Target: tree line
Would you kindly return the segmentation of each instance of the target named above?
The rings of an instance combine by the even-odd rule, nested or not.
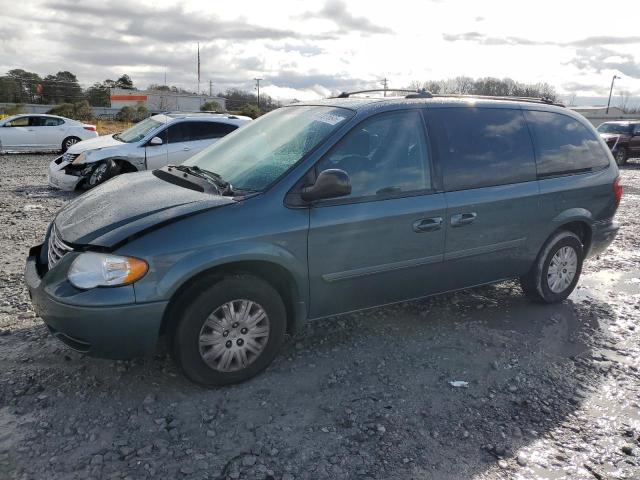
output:
[[[85,89],[81,87],[76,76],[68,71],[62,71],[42,77],[38,74],[21,69],[12,69],[0,78],[0,102],[7,103],[24,103],[47,104],[77,103],[86,100],[91,106],[109,106],[109,88],[122,88],[131,89],[135,88],[129,75],[124,74],[116,80],[107,79],[102,82],[97,82]]]
[[[408,87],[412,89],[425,89],[434,94],[458,94],[467,95],[532,97],[541,98],[547,98],[553,101],[559,101],[559,97],[553,86],[546,83],[539,83],[531,84],[518,82],[510,78],[501,79],[490,77],[475,79],[464,76],[460,76],[454,78],[443,80],[413,81]]]
[[[37,73],[19,69],[13,69],[0,77],[0,102],[22,104],[26,103],[54,105],[69,103],[77,103],[86,100],[90,106],[103,107],[110,107],[109,88],[136,89],[130,75],[124,74],[115,80],[107,79],[101,82],[96,82],[84,90],[79,83],[76,75],[68,71],[61,71],[43,77]],[[231,88],[223,92],[218,92],[218,96],[226,98],[229,109],[239,110],[246,105],[256,105],[260,111],[265,112],[276,108],[281,104],[265,94],[260,95],[260,105],[257,105],[257,94],[236,88]],[[147,89],[185,94],[194,94],[195,92],[176,86],[157,84],[150,84]]]

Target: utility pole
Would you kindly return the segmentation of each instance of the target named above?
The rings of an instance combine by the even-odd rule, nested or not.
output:
[[[388,81],[389,80],[385,77],[380,83],[383,85],[384,89],[384,96],[386,97]]]
[[[260,80],[261,82],[262,78],[254,78],[255,82],[256,82],[257,96],[257,104],[259,110],[260,108]]]
[[[614,75],[612,79],[610,90],[609,99],[608,97],[608,102],[606,110],[606,113],[608,116],[611,99],[613,89],[615,80],[617,79],[621,79],[622,78],[615,75]]]
[[[209,80],[209,95],[211,98],[212,94],[212,80]]]
[[[200,89],[200,56],[199,41],[197,44],[197,92],[195,92],[199,95],[201,94]]]

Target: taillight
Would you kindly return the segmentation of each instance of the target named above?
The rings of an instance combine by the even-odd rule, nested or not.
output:
[[[96,126],[94,125],[85,125],[82,127],[86,130],[92,131],[96,131]]]
[[[613,185],[614,195],[616,203],[617,204],[619,204],[621,200],[623,192],[623,188],[621,184],[621,178],[619,175],[615,180]]]

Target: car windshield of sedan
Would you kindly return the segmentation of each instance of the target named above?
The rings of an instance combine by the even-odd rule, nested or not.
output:
[[[347,120],[353,116],[356,112],[344,108],[321,106],[291,106],[278,109],[266,115],[228,135],[210,147],[190,158],[183,164],[197,166],[201,169],[216,173],[236,189],[252,191],[262,191],[279,178]]]
[[[139,141],[145,137],[150,132],[164,123],[151,119],[153,118],[147,118],[128,129],[120,133],[114,135],[114,139],[127,143],[133,143]]]
[[[606,123],[602,123],[597,129],[598,133],[617,134],[623,134],[631,132],[631,124]]]

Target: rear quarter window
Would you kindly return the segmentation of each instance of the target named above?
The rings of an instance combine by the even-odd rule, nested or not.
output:
[[[583,124],[569,116],[554,112],[526,111],[525,116],[532,131],[538,171],[538,176],[550,176],[576,173],[603,168],[609,165],[609,159],[602,147],[595,133],[588,129]]]
[[[463,108],[452,108],[434,109],[428,113],[430,126],[435,133],[435,141],[442,169],[445,190],[452,191],[531,181],[536,180],[536,167],[531,139],[521,109]]]

